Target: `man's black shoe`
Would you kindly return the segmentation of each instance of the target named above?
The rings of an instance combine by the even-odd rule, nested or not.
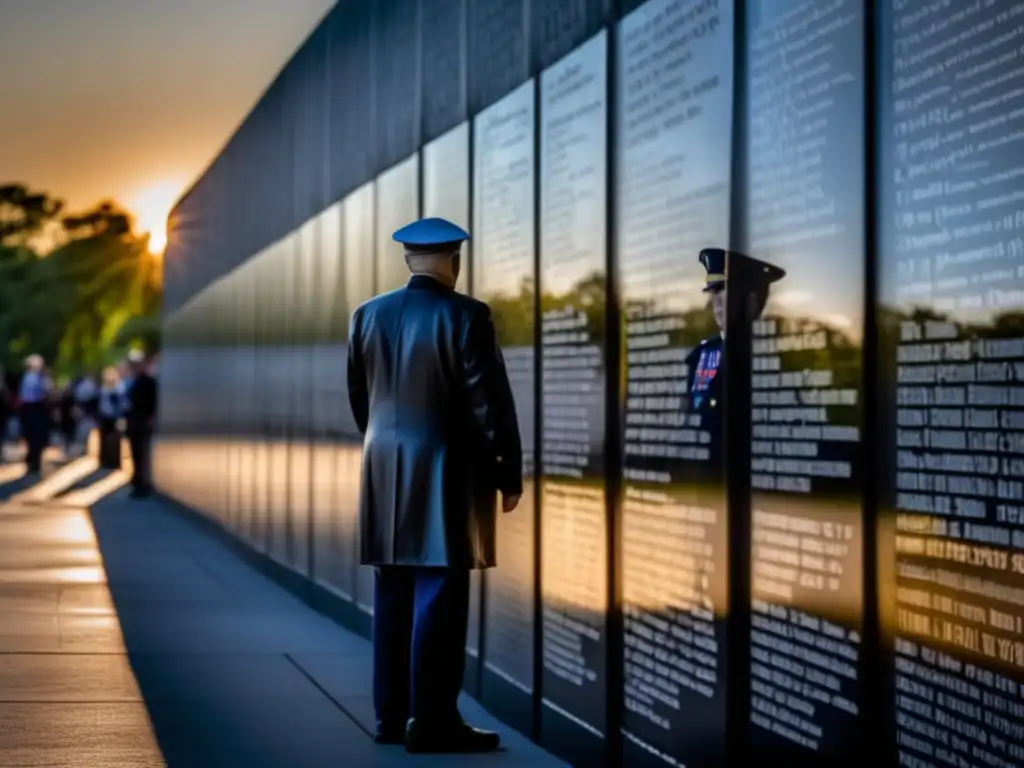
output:
[[[404,729],[401,725],[393,726],[386,726],[378,725],[376,732],[373,738],[374,743],[380,745],[400,745],[404,744]]]
[[[405,729],[406,731],[405,718],[399,719],[385,719],[376,719],[376,730],[373,737],[374,743],[382,745],[404,745]]]
[[[500,736],[496,733],[475,728],[463,723],[446,726],[429,726],[418,723],[416,719],[410,719],[406,730],[405,739],[406,751],[410,753],[481,753],[497,750],[500,744]]]

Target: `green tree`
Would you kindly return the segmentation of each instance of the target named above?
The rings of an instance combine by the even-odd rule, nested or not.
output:
[[[55,220],[63,208],[63,202],[44,193],[32,193],[24,184],[0,184],[0,247],[10,247],[25,246],[51,222]]]
[[[68,285],[62,281],[53,264],[37,256],[33,251],[23,248],[6,249],[0,259],[0,337],[6,342],[3,346],[3,367],[8,370],[16,368],[26,355],[36,352],[53,361],[59,347],[62,326],[66,319],[72,295]]]
[[[127,345],[139,343],[154,351],[159,348],[159,315],[162,293],[161,261],[149,252],[148,238],[133,234],[131,216],[112,202],[105,202],[80,214],[56,219],[61,207],[48,195],[29,195],[22,184],[1,187],[0,221],[7,238],[0,245],[0,365],[17,367],[24,356],[36,351],[52,363],[57,373],[68,374],[99,368],[123,354]],[[60,226],[59,246],[43,257],[28,245],[47,224]]]
[[[148,354],[155,354],[160,352],[162,347],[162,317],[158,314],[133,317],[121,326],[114,338],[114,345],[119,348],[141,348]]]
[[[121,352],[123,336],[121,329],[134,318],[155,316],[159,311],[161,292],[161,272],[159,260],[149,252],[148,238],[133,234],[130,216],[111,202],[105,202],[81,215],[67,217],[62,221],[70,239],[47,259],[58,263],[57,271],[74,287],[73,310],[67,319],[59,350],[62,364],[76,368],[97,368]]]

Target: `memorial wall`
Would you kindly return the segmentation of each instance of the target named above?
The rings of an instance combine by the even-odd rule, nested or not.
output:
[[[415,154],[379,175],[376,187],[376,229],[375,258],[376,272],[375,293],[380,294],[404,286],[409,276],[402,246],[393,240],[392,234],[401,227],[419,217],[420,204],[419,195],[419,155]]]
[[[497,568],[486,574],[483,699],[524,730],[531,729],[535,660],[534,643],[535,621],[536,507],[534,497],[535,336],[536,282],[534,229],[535,225],[535,84],[531,80],[474,118],[472,279],[474,295],[490,304],[498,342],[509,375],[524,451],[524,489],[518,509],[513,513],[497,515]]]
[[[311,515],[314,534],[312,549],[313,566],[323,584],[343,599],[352,600],[354,591],[357,490],[358,464],[353,461],[355,452],[344,445],[341,439],[351,421],[351,412],[336,405],[340,388],[337,383],[345,381],[343,351],[347,342],[350,306],[356,306],[362,299],[348,295],[348,260],[359,258],[359,253],[345,250],[345,222],[347,201],[340,201],[318,216],[320,247],[315,286],[316,330],[310,394],[312,413],[321,415],[314,420]],[[351,280],[352,289],[358,289],[359,280]]]
[[[298,233],[292,233],[278,243],[274,251],[267,278],[278,272],[279,287],[274,291],[278,312],[270,329],[263,377],[271,387],[272,396],[265,402],[270,416],[269,423],[267,466],[269,470],[266,480],[269,487],[268,504],[266,511],[267,555],[279,565],[287,567],[293,545],[291,528],[294,516],[290,513],[289,502],[291,494],[291,467],[289,446],[292,430],[292,413],[295,372],[293,368],[295,357],[291,348],[292,333],[291,308],[295,299],[296,271],[290,266],[294,263],[295,243]],[[222,391],[229,392],[230,388],[224,387]]]
[[[468,231],[471,227],[470,222],[470,123],[464,122],[423,147],[423,162],[422,180],[423,192],[422,217],[443,217]],[[456,283],[456,290],[467,293],[470,281],[472,241],[463,246],[461,270]]]
[[[284,366],[289,378],[287,464],[288,468],[286,508],[282,512],[288,537],[286,564],[300,573],[308,575],[310,566],[311,501],[316,482],[313,473],[314,437],[313,433],[312,388],[315,382],[313,362],[317,359],[313,321],[316,306],[317,252],[320,248],[319,217],[312,217],[296,233],[291,256],[293,278],[288,325],[288,347],[300,351]]]
[[[1024,766],[1024,453],[1024,190],[1024,64],[1021,60],[1024,4],[986,0],[981,2],[886,5],[880,17],[879,170],[879,365],[885,366],[884,423],[880,437],[888,459],[882,476],[884,525],[880,548],[886,644],[892,655],[890,713],[900,765]]]
[[[720,452],[722,435],[718,418],[691,410],[686,359],[693,349],[719,333],[703,290],[705,272],[696,258],[701,248],[728,243],[730,218],[733,14],[726,4],[653,1],[624,18],[618,27],[617,103],[617,256],[621,279],[626,369],[622,520],[622,607],[624,626],[624,754],[629,765],[714,764],[722,760],[725,744],[725,694],[729,671],[725,667],[728,572],[726,499]]]
[[[356,146],[378,133],[362,121],[339,129],[351,146],[330,153],[330,165],[351,154],[370,170],[313,217],[291,228],[167,315],[156,473],[161,489],[202,512],[265,558],[272,573],[301,580],[363,633],[373,609],[373,570],[357,564],[360,438],[349,411],[344,373],[349,317],[358,304],[405,283],[408,271],[392,231],[421,216],[443,216],[470,230],[457,289],[488,302],[513,392],[524,450],[524,495],[517,511],[498,515],[498,567],[473,576],[466,688],[500,718],[575,765],[737,767],[773,760],[789,766],[1024,767],[1024,6],[1010,0],[627,0],[594,25],[594,10],[503,33],[520,11],[466,13],[445,82],[432,84],[430,134],[405,149]],[[726,326],[725,300],[706,287],[701,248],[733,249],[781,267],[786,275],[758,297],[751,327]],[[494,68],[526,50],[545,51],[518,86],[479,106]],[[752,350],[726,384],[725,340],[749,335]],[[296,120],[356,120],[339,102],[328,110],[304,106]],[[334,52],[330,60],[354,83],[371,59]],[[308,164],[282,182],[305,200],[318,169]],[[279,131],[294,159],[299,137],[323,135],[306,127]],[[743,390],[751,398],[738,421],[725,393]],[[750,461],[730,461],[729,446],[750,446]],[[196,242],[230,242],[211,230]]]
[[[785,0],[751,4],[748,11],[748,171],[745,201],[746,252],[787,270],[781,282],[774,284],[763,312],[753,326],[751,464],[752,563],[751,698],[752,745],[783,758],[789,765],[850,764],[860,760],[858,718],[863,708],[859,675],[863,610],[863,485],[867,476],[861,460],[863,314],[865,269],[864,140],[864,11],[858,0]]]
[[[541,562],[543,679],[541,732],[545,741],[564,740],[578,755],[602,754],[605,735],[608,583],[607,502],[605,490],[606,216],[607,33],[601,33],[543,72],[540,79],[540,245],[541,451]]]
[[[343,251],[345,255],[345,272],[348,279],[345,296],[349,306],[356,307],[373,296],[376,291],[375,265],[378,259],[367,260],[364,255],[377,253],[377,237],[375,203],[380,182],[371,181],[350,194],[344,201],[343,234]],[[350,479],[345,492],[346,508],[351,508],[353,521],[357,518],[358,502],[358,477],[361,470],[361,453],[358,449],[345,452],[346,477]],[[359,567],[354,569],[353,583],[356,607],[365,613],[372,613],[373,599],[373,569]],[[338,384],[338,407],[345,413],[348,421],[342,433],[343,445],[359,447],[360,437],[348,404],[347,378],[341,375]],[[348,532],[352,537],[351,548],[354,565],[358,563],[358,528],[354,522]],[[346,346],[336,352],[347,360],[347,334]],[[397,255],[391,248],[387,253],[393,257]]]

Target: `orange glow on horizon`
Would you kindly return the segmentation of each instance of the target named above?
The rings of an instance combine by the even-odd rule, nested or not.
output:
[[[167,244],[167,219],[172,208],[185,186],[174,181],[164,181],[148,187],[138,192],[129,202],[129,207],[136,219],[136,228],[141,233],[148,233],[150,237],[149,248],[152,253],[159,255],[163,253]]]

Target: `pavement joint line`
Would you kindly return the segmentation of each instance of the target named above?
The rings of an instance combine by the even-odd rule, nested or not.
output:
[[[23,705],[30,704],[66,706],[71,705],[120,705],[147,706],[149,702],[143,697],[132,699],[101,700],[85,699],[0,699],[0,708],[4,705]],[[188,699],[179,700],[190,704],[194,700]]]
[[[73,503],[62,503],[58,499],[53,501],[39,502],[29,501],[21,502],[24,506],[37,507],[47,506],[45,507],[61,510],[85,510],[89,509],[88,505]]]
[[[117,652],[105,651],[94,652],[90,651],[65,651],[43,650],[36,651],[24,650],[20,650],[8,651],[0,651],[0,657],[5,656],[98,656],[123,657],[133,655],[126,651]]]
[[[284,656],[307,680],[327,698],[358,728],[372,740],[374,734],[367,730],[363,724],[333,695],[308,672],[291,654],[286,652]]]
[[[279,651],[256,652],[242,651],[164,651],[160,650],[146,651],[93,651],[23,650],[0,650],[0,657],[9,655],[16,656],[99,656],[122,657],[164,656],[187,657],[218,657],[259,658],[266,659],[279,657],[283,654]],[[314,654],[325,655],[335,655],[337,651],[315,651]]]

